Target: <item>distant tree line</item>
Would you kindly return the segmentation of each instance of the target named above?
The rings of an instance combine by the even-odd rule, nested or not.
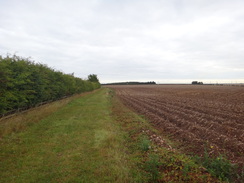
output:
[[[121,82],[111,83],[101,84],[104,85],[153,85],[157,83],[153,81],[149,81],[151,82]]]
[[[99,88],[100,86],[99,80],[98,80],[96,75],[92,74],[88,76],[88,80],[84,80],[73,76],[73,74],[65,74],[59,71],[55,71],[54,69],[50,68],[46,65],[38,63],[33,62],[28,59],[19,57],[15,55],[13,56],[8,56],[4,58],[0,55],[0,116],[1,116],[11,111],[17,110],[21,108],[29,108],[39,104],[43,102],[57,100],[61,98],[75,94],[93,90]]]
[[[195,85],[203,85],[203,82],[193,81],[192,80],[192,84]]]

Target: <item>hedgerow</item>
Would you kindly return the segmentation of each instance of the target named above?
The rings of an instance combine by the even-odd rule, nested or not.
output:
[[[23,58],[15,55],[11,56],[7,55],[9,56],[4,57],[0,56],[0,117],[10,112],[25,108],[29,108],[37,105],[44,102],[57,100],[61,98],[75,94],[84,92],[91,91],[100,87],[100,82],[93,82],[88,80],[84,80],[73,76],[73,74],[65,74],[61,72],[48,67],[46,64],[36,63],[27,58]]]

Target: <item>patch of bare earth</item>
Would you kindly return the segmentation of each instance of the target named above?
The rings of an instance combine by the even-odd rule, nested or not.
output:
[[[124,104],[150,120],[154,125],[158,129],[171,136],[180,143],[182,148],[187,152],[193,153],[202,156],[206,148],[208,149],[210,155],[225,154],[232,162],[240,165],[244,165],[244,87],[226,86],[209,86],[205,85],[201,86],[185,85],[147,85],[142,86],[110,86],[115,89],[117,96],[122,100]]]

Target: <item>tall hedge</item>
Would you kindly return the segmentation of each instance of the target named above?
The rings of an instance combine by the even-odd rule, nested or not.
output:
[[[0,116],[5,114],[11,111],[17,110],[21,108],[27,108],[32,107],[39,104],[43,102],[55,100],[78,93],[86,92],[87,91],[91,91],[100,87],[100,82],[92,82],[87,80],[83,80],[72,75],[63,73],[50,68],[46,65],[38,63],[33,62],[28,59],[19,57],[15,55],[13,56],[8,56],[4,58],[0,55]]]

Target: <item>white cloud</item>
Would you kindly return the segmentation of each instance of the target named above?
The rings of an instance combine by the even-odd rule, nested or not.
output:
[[[35,60],[45,63],[50,66],[67,73],[75,72],[75,76],[84,77],[91,73],[96,73],[102,82],[133,80],[152,80],[161,81],[195,79],[199,78],[203,80],[214,78],[219,80],[223,79],[236,80],[244,79],[244,0],[218,0],[214,1],[206,0],[164,0],[160,1],[154,0],[127,0],[123,1],[101,0],[72,0],[68,1],[56,0],[51,1],[43,0],[32,1],[28,0],[19,1],[15,0],[0,1],[1,10],[0,15],[0,54],[16,53],[21,56],[31,57]]]

